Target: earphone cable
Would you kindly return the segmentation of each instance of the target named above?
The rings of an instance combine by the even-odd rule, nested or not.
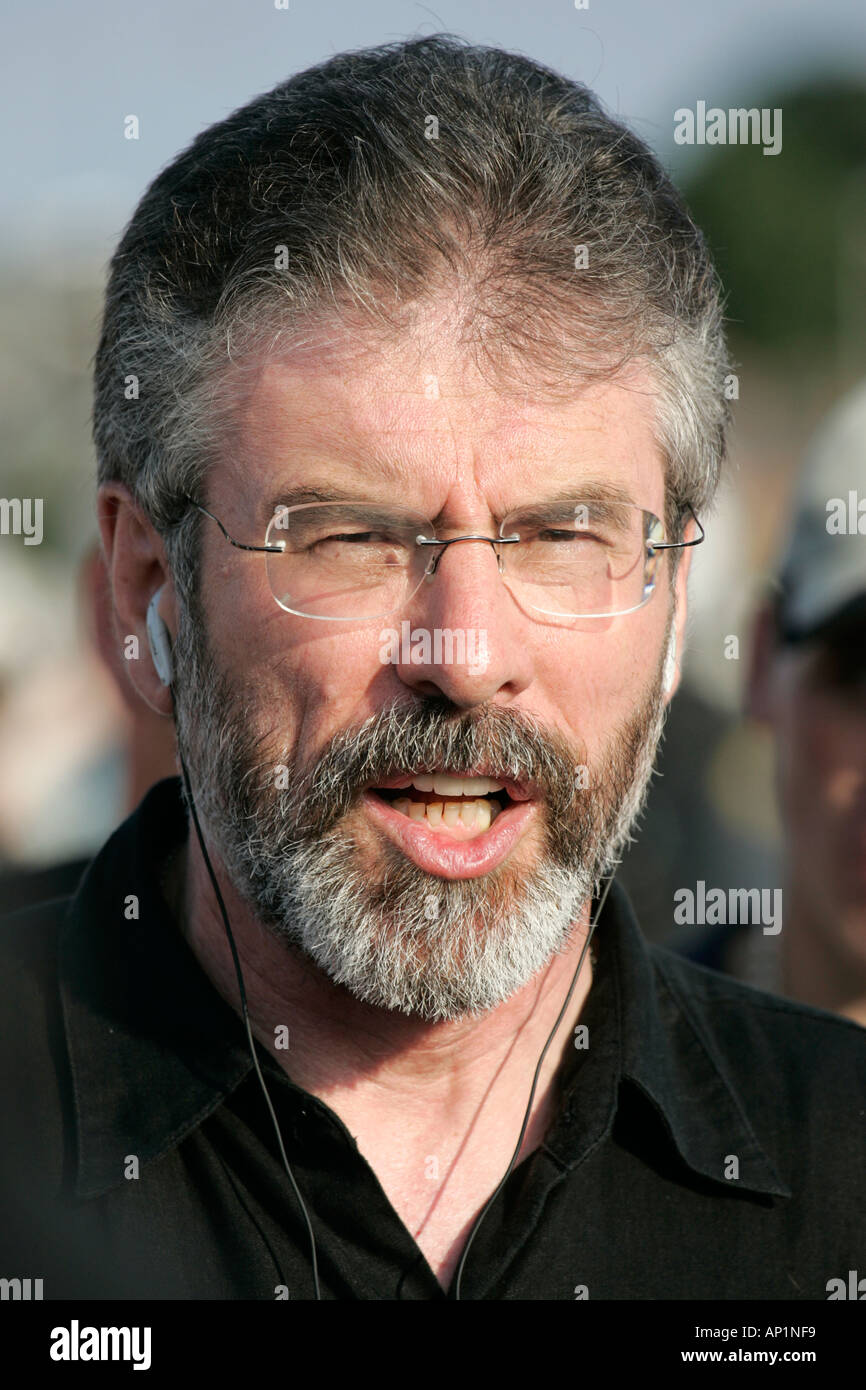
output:
[[[205,844],[192,794],[189,775],[183,755],[178,744],[178,752],[196,832],[211,882],[222,916],[231,952],[237,979],[243,1018],[251,1057],[273,1125],[282,1161],[304,1217],[310,1240],[313,1277],[317,1301],[322,1301],[318,1272],[316,1244],[310,1216],[288,1161],[278,1120],[259,1064],[250,1022],[246,993],[238,954],[224,902]]]

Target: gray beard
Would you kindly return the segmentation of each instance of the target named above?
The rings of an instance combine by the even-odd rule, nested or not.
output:
[[[555,731],[523,712],[490,705],[460,715],[445,698],[413,698],[382,710],[360,726],[339,732],[305,773],[296,758],[268,746],[268,734],[256,732],[257,714],[213,660],[197,605],[183,614],[174,653],[177,736],[188,770],[200,820],[234,887],[278,940],[298,949],[331,980],[368,1005],[436,1023],[480,1015],[504,1003],[571,944],[582,909],[616,865],[643,808],[665,719],[661,666],[640,710],[613,737],[596,766]],[[534,781],[542,787],[545,846],[535,869],[517,872],[506,863],[474,880],[445,880],[423,871],[388,841],[382,843],[374,866],[343,823],[364,788],[398,772],[440,768],[467,770],[482,763],[499,768],[503,776]],[[577,785],[575,769],[588,766],[588,787]]]

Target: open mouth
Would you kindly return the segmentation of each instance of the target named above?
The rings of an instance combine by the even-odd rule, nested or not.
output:
[[[368,787],[368,793],[386,802],[396,812],[415,822],[422,823],[429,829],[445,834],[452,832],[482,834],[488,830],[498,817],[518,800],[527,800],[528,796],[516,785],[512,786],[513,796],[505,783],[485,776],[463,776],[436,773],[391,779],[382,785]]]
[[[451,879],[476,877],[492,871],[507,859],[538,818],[543,799],[540,787],[496,776],[496,768],[476,768],[467,773],[439,769],[431,773],[403,773],[377,780],[364,788],[363,803],[373,824],[405,855],[428,873]]]

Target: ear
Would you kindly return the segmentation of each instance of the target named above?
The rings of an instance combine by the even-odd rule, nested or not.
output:
[[[107,612],[112,630],[108,640],[115,643],[132,686],[149,707],[158,713],[171,717],[173,712],[170,691],[161,683],[151,656],[146,627],[147,607],[155,591],[164,586],[159,610],[174,640],[178,623],[175,591],[162,539],[130,491],[123,484],[113,482],[100,486],[97,499],[97,512],[111,599]]]
[[[681,680],[683,655],[685,647],[688,601],[687,583],[692,559],[692,547],[679,551],[680,556],[675,583],[675,617],[671,632],[676,644],[675,661],[675,669],[671,685],[664,692],[664,703],[669,704],[679,687]],[[692,539],[697,533],[696,523],[691,520],[685,530],[683,539]]]
[[[777,650],[776,629],[772,602],[766,600],[761,603],[754,617],[749,647],[748,663],[744,691],[744,711],[752,718],[764,723],[772,723],[774,716],[775,704],[773,688],[773,674],[775,654]]]

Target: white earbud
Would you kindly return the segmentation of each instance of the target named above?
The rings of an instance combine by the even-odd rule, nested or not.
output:
[[[171,654],[171,640],[168,628],[158,611],[158,604],[163,591],[162,587],[154,593],[147,610],[146,624],[149,646],[154,665],[160,679],[165,686],[171,686],[173,679],[173,668]]]
[[[666,656],[663,676],[664,690],[667,694],[673,687],[676,676],[677,637],[676,630],[672,630]]]
[[[674,686],[677,676],[677,633],[675,629],[670,635],[670,640],[667,646],[667,655],[664,659],[664,675],[662,679],[664,683],[664,694],[668,694]]]

